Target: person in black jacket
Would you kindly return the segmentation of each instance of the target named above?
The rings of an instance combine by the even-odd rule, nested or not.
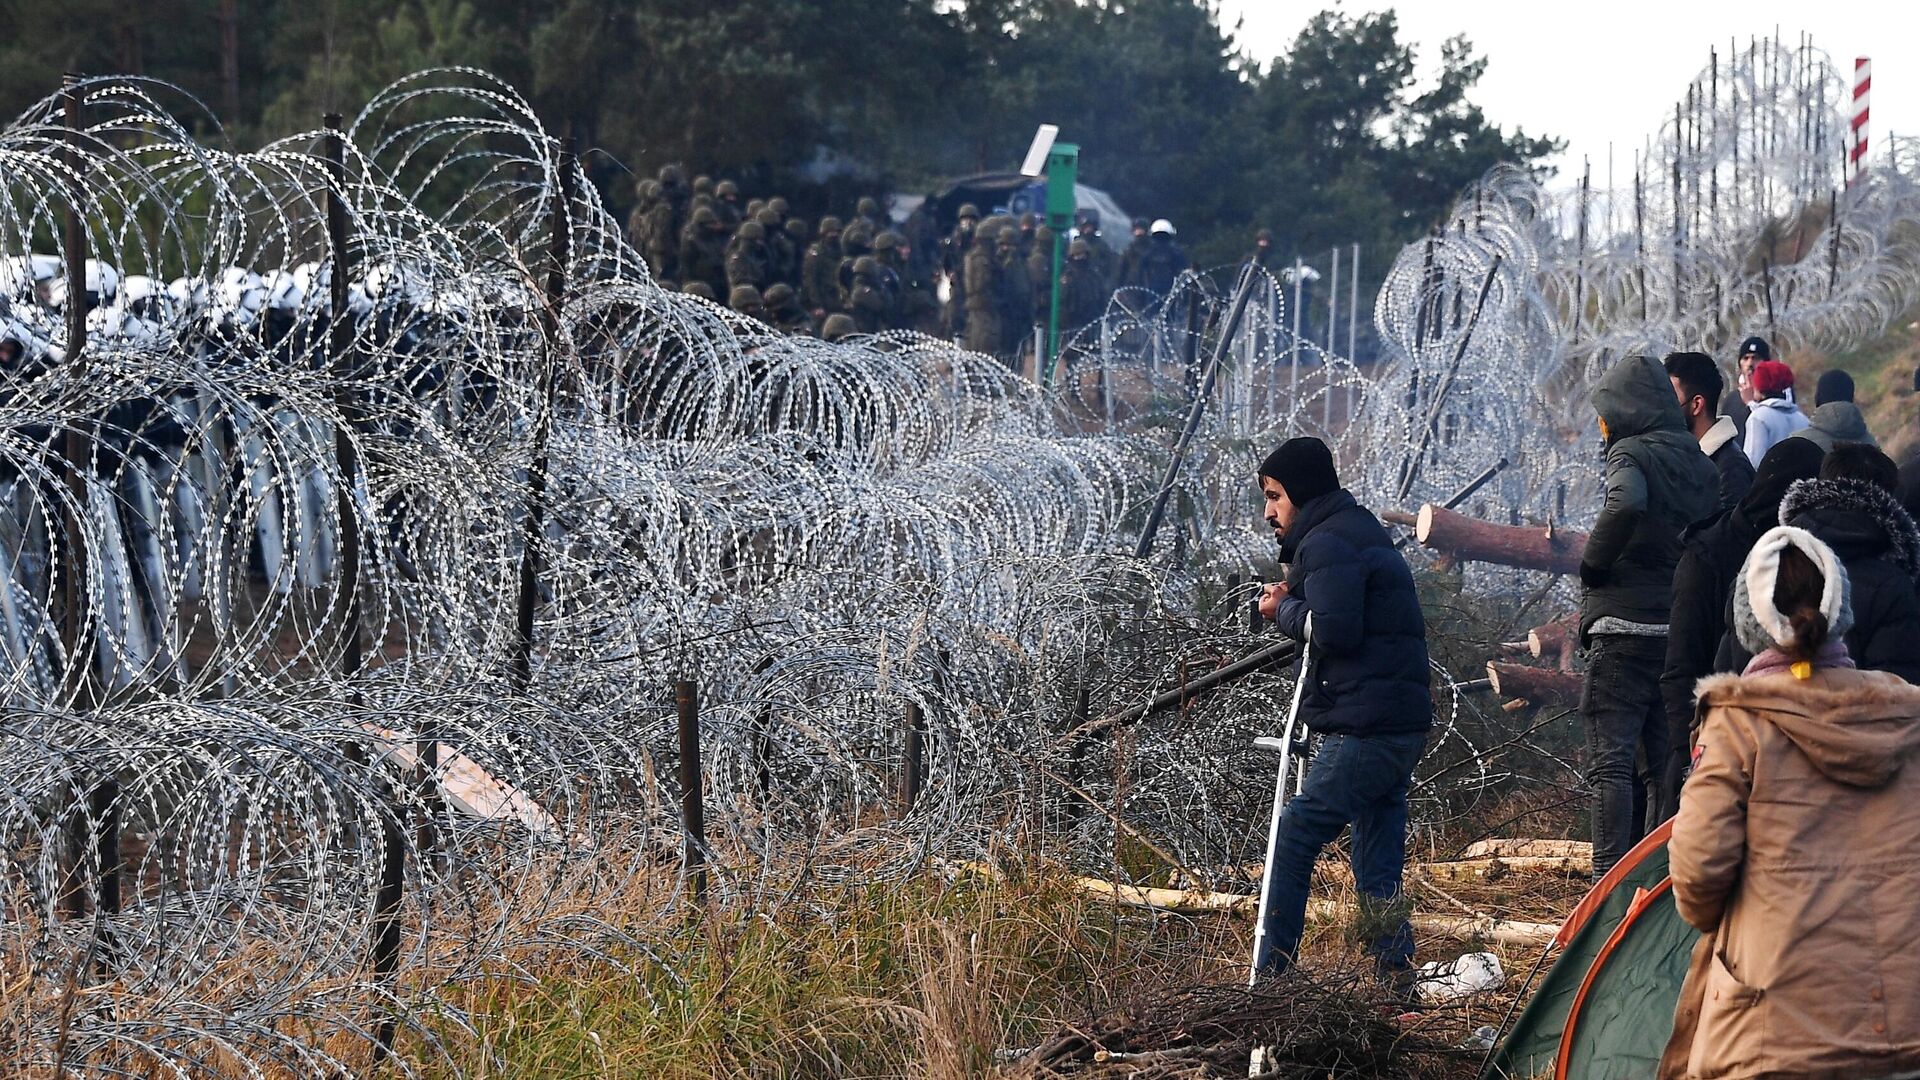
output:
[[[1655,822],[1666,820],[1677,812],[1680,786],[1690,763],[1696,682],[1716,670],[1715,661],[1722,638],[1730,630],[1727,621],[1735,579],[1753,544],[1778,522],[1780,504],[1792,483],[1818,477],[1823,454],[1815,443],[1801,439],[1787,439],[1773,447],[1763,459],[1755,479],[1738,504],[1690,527],[1682,536],[1683,549],[1675,571],[1664,668],[1659,686],[1667,720],[1668,752]],[[1744,462],[1745,454],[1735,445],[1734,454]]]
[[[1677,352],[1668,355],[1663,363],[1676,394],[1689,429],[1720,473],[1717,508],[1722,511],[1730,510],[1744,496],[1754,480],[1755,466],[1743,451],[1739,428],[1731,418],[1717,414],[1715,403],[1721,399],[1725,381],[1710,355],[1697,352]]]
[[[1780,508],[1779,523],[1804,528],[1834,549],[1848,572],[1855,619],[1844,637],[1849,655],[1858,668],[1888,672],[1920,685],[1920,529],[1896,499],[1897,467],[1881,450],[1864,444],[1841,444],[1825,456],[1818,480],[1803,480],[1790,486]],[[1723,635],[1715,669],[1720,671],[1742,672],[1752,658],[1730,631]],[[1731,604],[1725,613],[1732,626]]]
[[[1595,877],[1603,876],[1644,834],[1649,805],[1659,806],[1657,785],[1665,773],[1667,723],[1660,692],[1674,575],[1684,529],[1714,512],[1719,473],[1687,430],[1665,369],[1650,357],[1632,355],[1609,368],[1592,394],[1606,448],[1605,498],[1581,557],[1581,641],[1589,648],[1580,708],[1587,734],[1587,779],[1594,796],[1591,807]]]
[[[1411,572],[1377,519],[1340,486],[1329,449],[1317,438],[1299,436],[1280,445],[1259,468],[1266,519],[1280,540],[1280,560],[1288,565],[1286,581],[1266,587],[1260,609],[1287,635],[1302,642],[1307,656],[1299,719],[1325,738],[1306,775],[1303,791],[1284,805],[1270,882],[1266,935],[1271,947],[1264,973],[1277,974],[1291,963],[1302,933],[1312,867],[1321,849],[1351,823],[1355,882],[1372,917],[1385,930],[1369,944],[1381,975],[1399,978],[1410,970],[1413,945],[1401,888],[1409,785],[1433,717],[1425,624]]]

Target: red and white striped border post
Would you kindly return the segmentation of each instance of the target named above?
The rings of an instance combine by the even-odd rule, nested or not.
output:
[[[1869,104],[1871,83],[1870,72],[1870,61],[1868,57],[1857,57],[1855,63],[1851,122],[1852,142],[1850,157],[1852,168],[1849,185],[1863,174],[1868,143]]]

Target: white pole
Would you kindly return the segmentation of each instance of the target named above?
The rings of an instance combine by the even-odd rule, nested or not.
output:
[[[1357,363],[1356,348],[1357,332],[1358,294],[1360,259],[1360,246],[1356,241],[1352,246],[1349,267],[1349,287],[1350,291],[1347,357],[1351,363]],[[1356,407],[1356,388],[1349,386],[1348,397],[1348,419],[1351,424]]]

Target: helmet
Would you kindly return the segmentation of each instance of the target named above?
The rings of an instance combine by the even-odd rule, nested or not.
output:
[[[959,209],[956,217],[962,220],[971,218],[977,222],[981,218],[981,213],[979,209],[975,204],[969,203],[965,203]]]
[[[250,316],[258,312],[264,305],[267,294],[265,282],[259,275],[243,267],[234,266],[226,269],[222,274],[219,296],[231,313]],[[391,267],[384,264],[374,268],[368,275],[369,290],[374,291],[375,274],[393,274]]]
[[[1055,237],[1055,233],[1050,226],[1041,225],[1034,232],[1034,239],[1037,246],[1044,245],[1050,249]]]
[[[764,291],[763,298],[768,307],[782,307],[795,299],[795,292],[792,286],[784,282],[777,282]]]
[[[1132,230],[1138,232],[1145,232],[1148,228],[1148,220],[1144,218],[1134,218],[1131,224]]]
[[[803,242],[809,238],[809,230],[806,222],[799,218],[790,218],[785,222],[784,231],[793,240]]]
[[[717,215],[711,207],[703,205],[695,210],[691,220],[695,225],[704,227],[716,225],[720,223]]]
[[[182,276],[171,281],[167,289],[168,296],[178,308],[191,312],[199,312],[208,306],[210,291],[206,282]]]
[[[712,177],[702,174],[695,177],[692,184],[692,189],[695,193],[711,195],[715,194],[715,186]]]
[[[1084,239],[1076,238],[1069,243],[1067,255],[1069,259],[1091,258],[1091,247]]]
[[[879,263],[871,254],[857,258],[853,265],[853,272],[856,276],[865,275],[872,275],[878,273]]]
[[[759,221],[749,220],[739,226],[736,234],[740,239],[750,241],[765,241],[765,230]]]
[[[681,289],[683,294],[694,296],[711,301],[718,300],[712,288],[707,282],[698,280],[685,283]]]
[[[869,226],[862,220],[856,219],[843,230],[842,239],[843,245],[850,249],[871,249],[872,232]]]
[[[878,216],[880,212],[880,206],[876,199],[870,196],[863,196],[858,200],[856,213],[864,218]]]
[[[781,196],[773,196],[766,205],[784,219],[790,214],[790,206],[787,200]]]
[[[822,326],[821,337],[828,342],[838,342],[856,333],[857,328],[852,318],[844,313],[835,313],[828,316]]]
[[[757,288],[750,284],[743,284],[735,286],[731,291],[729,298],[729,306],[735,310],[743,310],[747,308],[760,306],[762,302],[761,294]]]
[[[271,310],[283,313],[291,313],[299,308],[304,298],[304,289],[292,271],[276,270],[269,273],[264,281],[267,292],[266,306]]]
[[[739,195],[739,190],[735,182],[729,179],[723,179],[713,186],[713,193],[717,198],[724,199],[733,198],[737,199]]]
[[[1163,235],[1172,236],[1177,235],[1177,231],[1170,221],[1166,219],[1157,219],[1152,224],[1150,231],[1152,235]]]
[[[761,199],[755,198],[747,202],[744,209],[745,216],[750,217],[757,217],[765,208],[765,202]]]
[[[770,208],[762,207],[755,216],[755,220],[764,226],[774,229],[780,228],[782,224],[781,215]]]
[[[1257,231],[1255,239],[1257,243],[1271,243],[1272,237],[1271,231],[1265,227]]]
[[[829,215],[821,219],[819,230],[821,236],[837,235],[843,231],[843,222],[836,216]]]
[[[1034,214],[1030,212],[1024,212],[1019,216],[1018,223],[1019,228],[1024,231],[1031,231],[1037,226],[1038,222]]]
[[[888,251],[898,248],[901,244],[901,238],[891,230],[881,232],[874,238],[873,247],[875,251]]]
[[[684,187],[686,183],[685,173],[679,164],[668,164],[662,166],[658,173],[658,179],[663,188]]]
[[[86,301],[89,306],[111,303],[118,289],[119,277],[117,270],[97,259],[88,259],[83,264],[84,287],[86,291]],[[52,279],[49,290],[49,304],[56,307],[65,305],[67,285],[66,277],[62,274]]]

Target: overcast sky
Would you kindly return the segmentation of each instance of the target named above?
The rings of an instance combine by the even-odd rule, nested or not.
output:
[[[1616,182],[1631,175],[1633,152],[1672,110],[1693,75],[1706,67],[1709,48],[1775,32],[1791,46],[1804,30],[1850,79],[1854,56],[1869,55],[1873,62],[1871,132],[1874,153],[1886,131],[1920,136],[1920,3],[1867,0],[1745,0],[1735,3],[1682,0],[1617,0],[1589,6],[1504,0],[1408,0],[1374,3],[1348,1],[1335,5],[1352,15],[1391,8],[1399,15],[1402,39],[1416,45],[1420,75],[1428,78],[1437,68],[1441,41],[1464,32],[1490,65],[1472,97],[1496,124],[1567,139],[1556,186],[1578,175],[1583,154],[1592,158],[1596,188],[1603,183],[1610,141],[1614,145]],[[1298,0],[1222,0],[1223,22],[1244,18],[1240,41],[1246,51],[1262,62],[1285,50],[1311,15],[1329,5]]]

